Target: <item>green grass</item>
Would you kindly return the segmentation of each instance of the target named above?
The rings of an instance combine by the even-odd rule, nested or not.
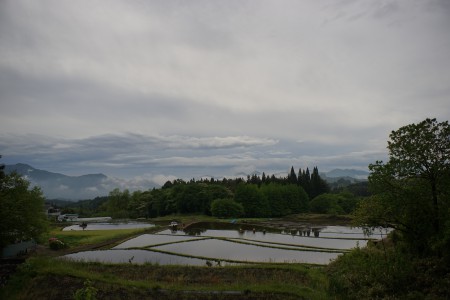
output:
[[[66,261],[58,258],[36,257],[30,259],[20,267],[19,271],[3,290],[0,295],[4,299],[62,299],[82,288],[85,281],[90,280],[92,284],[98,291],[98,299],[113,299],[118,295],[131,299],[266,299],[327,299],[326,291],[328,283],[322,268],[316,268],[299,265],[253,265],[225,267],[162,266],[149,264],[141,265],[89,263]],[[233,291],[242,293],[234,296],[222,294],[214,295],[207,292],[219,292],[221,291]]]
[[[117,240],[122,238],[124,239],[128,237],[133,236],[147,232],[151,232],[153,231],[160,230],[160,228],[151,227],[153,228],[126,229],[108,230],[96,230],[74,231],[62,231],[56,228],[50,231],[49,237],[55,237],[61,240],[65,243],[69,245],[69,247],[77,247],[87,245],[91,245],[100,243],[111,240]]]

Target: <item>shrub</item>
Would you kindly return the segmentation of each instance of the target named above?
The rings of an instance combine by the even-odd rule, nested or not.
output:
[[[96,295],[98,290],[94,287],[93,287],[91,282],[88,278],[84,283],[84,288],[79,289],[75,292],[74,299],[77,300],[94,300],[96,299]]]
[[[370,246],[367,248],[358,248],[349,253],[342,255],[335,261],[329,265],[327,269],[329,277],[329,286],[331,295],[349,299],[373,299],[378,298],[382,299],[401,296],[404,297],[410,291],[411,283],[414,279],[415,275],[413,269],[410,256],[390,248],[385,251]]]
[[[62,241],[57,238],[53,237],[49,239],[49,245],[50,249],[55,250],[63,249],[68,247],[68,245]]]

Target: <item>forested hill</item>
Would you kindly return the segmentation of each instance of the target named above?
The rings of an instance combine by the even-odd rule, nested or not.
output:
[[[74,201],[99,197],[106,196],[116,188],[125,188],[132,192],[139,189],[146,190],[162,186],[150,180],[144,184],[142,182],[137,188],[134,184],[133,188],[126,184],[126,180],[111,178],[103,174],[90,174],[78,176],[70,176],[39,169],[33,167],[27,164],[19,163],[12,165],[6,165],[5,172],[8,174],[15,171],[29,180],[32,186],[39,186],[47,199],[57,199]],[[324,172],[320,173],[321,178],[326,181],[331,189],[344,187],[357,182],[364,178],[364,171],[335,169],[329,172]],[[262,182],[283,182],[288,178],[280,174],[272,175],[268,175],[263,172],[256,172],[252,175],[242,174],[241,179],[249,181],[253,183]],[[301,170],[295,175],[295,171],[291,170],[289,180],[291,182],[297,180],[305,182],[303,186],[311,198],[315,196],[314,191],[310,194],[305,179],[308,175],[313,177],[313,181],[318,178],[314,173],[316,168],[310,173],[309,169]],[[208,177],[209,180],[213,177]],[[122,183],[119,186],[118,182]]]
[[[40,186],[46,198],[55,198],[73,200],[92,198],[101,195],[106,195],[110,192],[109,188],[105,188],[103,184],[107,177],[105,174],[90,174],[78,176],[68,176],[63,174],[51,172],[34,168],[30,165],[18,163],[18,164],[5,166],[5,173],[9,174],[14,171],[23,176],[34,186]]]
[[[310,173],[308,169],[295,172],[293,167],[286,177],[269,176],[264,173],[260,176],[255,174],[246,178],[221,179],[217,180],[212,178],[186,181],[179,179],[168,181],[160,188],[143,191],[133,191],[115,189],[109,193],[109,196],[92,200],[80,201],[66,207],[67,212],[80,214],[84,216],[94,216],[106,215],[115,218],[149,218],[173,214],[203,214],[221,217],[279,217],[291,214],[311,212],[315,213],[348,214],[354,209],[360,199],[364,195],[365,186],[356,185],[330,192],[328,184],[321,178],[317,166]]]

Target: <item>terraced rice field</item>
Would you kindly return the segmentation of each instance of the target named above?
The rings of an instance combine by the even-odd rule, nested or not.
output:
[[[378,239],[382,237],[381,232],[372,236],[365,236],[362,229],[343,226],[323,226],[318,229],[319,233],[315,236],[310,233],[309,237],[304,230],[281,230],[248,228],[244,229],[237,225],[231,226],[219,226],[206,223],[199,227],[182,230],[175,230],[167,229],[155,234],[144,234],[124,242],[108,250],[88,251],[66,255],[65,257],[73,260],[92,261],[115,263],[148,263],[165,265],[169,264],[184,265],[218,265],[252,263],[290,263],[327,264],[341,254],[352,248],[365,245],[369,239]],[[216,227],[227,227],[222,229]]]

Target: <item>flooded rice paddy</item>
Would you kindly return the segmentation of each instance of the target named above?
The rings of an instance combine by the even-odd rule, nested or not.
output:
[[[67,231],[90,230],[112,230],[125,229],[129,229],[148,228],[156,226],[152,224],[142,223],[88,223],[86,227],[83,230],[83,227],[78,224],[73,225],[63,228],[63,231]]]
[[[277,244],[275,243],[322,248],[328,248],[346,250],[359,246],[365,246],[367,242],[367,237],[364,238],[361,232],[362,237],[358,238],[336,235],[333,237],[319,237],[294,235],[290,233],[276,233],[248,230],[242,231],[234,230],[206,230],[206,231],[196,236],[208,237],[241,239],[249,241],[257,241]],[[161,234],[170,234],[172,230],[166,230],[159,233]],[[182,234],[184,233],[179,231],[173,234]]]
[[[205,265],[205,260],[175,255],[144,250],[135,250],[132,249],[128,250],[112,250],[90,251],[75,253],[64,256],[70,260],[86,261],[108,263],[130,263],[141,264],[148,263],[164,265]]]
[[[381,239],[385,234],[380,232],[371,236],[365,236],[361,228],[354,228],[343,226],[324,226],[314,229],[317,234],[307,234],[305,230],[279,230],[260,228],[244,229],[240,226],[220,223],[204,223],[182,230],[165,229],[155,234],[144,234],[126,241],[109,250],[91,251],[82,252],[66,255],[65,257],[73,260],[94,261],[109,263],[142,263],[190,265],[216,265],[248,263],[293,263],[326,264],[352,248],[366,246],[368,239]]]

